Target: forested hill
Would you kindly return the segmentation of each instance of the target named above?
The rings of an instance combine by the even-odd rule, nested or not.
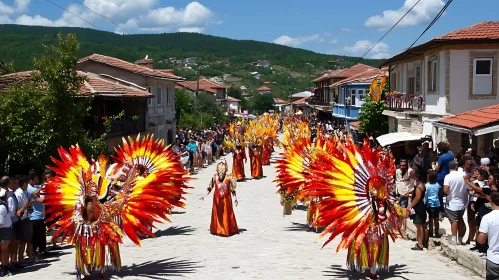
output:
[[[238,40],[193,33],[140,34],[124,35],[84,28],[62,27],[48,27],[13,25],[0,25],[0,59],[7,63],[13,61],[17,70],[25,70],[33,68],[33,58],[42,55],[42,44],[55,44],[57,33],[75,33],[80,43],[80,57],[95,53],[116,57],[129,61],[133,61],[143,58],[147,55],[156,61],[165,60],[172,57],[179,59],[191,57],[197,57],[205,61],[221,60],[233,64],[244,64],[260,60],[269,60],[273,66],[278,64],[290,69],[299,70],[306,65],[312,65],[316,71],[332,68],[326,63],[343,59],[343,66],[348,67],[358,58],[320,54],[310,51],[270,43],[247,40]],[[380,60],[360,60],[361,63],[376,66],[380,64]]]

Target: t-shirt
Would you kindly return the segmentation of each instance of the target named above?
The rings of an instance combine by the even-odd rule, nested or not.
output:
[[[464,180],[462,172],[456,171],[451,171],[444,179],[444,186],[449,186],[449,190],[446,201],[446,208],[453,211],[457,211],[464,210],[468,202],[468,190],[467,185]]]
[[[440,203],[438,193],[439,193],[440,185],[436,182],[432,184],[430,183],[428,183],[425,185],[426,189],[426,194],[427,208],[436,207],[440,207]]]
[[[20,188],[19,188],[15,191],[15,195],[18,201],[18,208],[22,208],[23,207],[30,201],[26,191],[24,191]],[[22,216],[19,216],[19,219],[23,220],[29,218],[29,215],[27,209],[23,214]]]
[[[194,153],[192,154],[197,154],[197,145],[195,143],[191,142],[186,146]]]
[[[488,242],[487,259],[495,264],[499,264],[499,210],[494,210],[483,217],[479,228],[479,232],[487,233],[488,237]]]
[[[8,228],[12,227],[12,223],[10,215],[6,204],[2,202],[1,204],[0,202],[0,223],[2,228]]]
[[[30,220],[34,221],[39,220],[43,220],[45,217],[44,210],[45,212],[45,207],[43,203],[39,202],[34,202],[33,207],[33,211],[30,217]],[[31,194],[43,186],[40,185],[34,186],[28,185],[28,189],[27,190],[31,200],[37,199],[36,198],[32,196],[33,195]],[[41,198],[44,198],[44,195],[40,195]]]
[[[412,191],[414,187],[414,180],[410,178],[410,175],[409,175],[412,170],[410,167],[405,174],[406,175],[402,175],[402,173],[401,169],[397,169],[395,178],[396,190],[399,195],[404,195],[412,192]]]
[[[439,169],[437,172],[437,181],[443,181],[446,175],[450,173],[449,166],[449,162],[453,161],[454,159],[454,155],[451,151],[448,152],[440,155],[438,160],[437,163],[439,165]]]

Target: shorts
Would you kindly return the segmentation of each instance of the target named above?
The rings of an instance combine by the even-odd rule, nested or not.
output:
[[[495,264],[495,263],[487,259],[486,264],[486,280],[488,280],[499,279],[499,264]]]
[[[16,221],[18,222],[13,223],[13,228],[15,235],[15,239],[20,240],[21,236],[21,220]]]
[[[13,228],[0,228],[0,244],[4,244],[6,242],[11,241],[14,237],[15,233]]]
[[[440,207],[430,207],[426,209],[428,214],[428,218],[431,219],[435,219],[439,218],[440,211]]]
[[[473,204],[469,203],[468,202],[467,211],[467,217],[468,221],[472,221],[475,220],[476,212],[471,209],[471,205]]]
[[[451,223],[454,222],[456,222],[460,220],[463,220],[464,213],[465,209],[457,211],[450,210],[446,208],[445,209],[447,217]]]
[[[423,213],[416,213],[416,214],[412,216],[413,222],[415,225],[420,224],[425,224],[426,220],[426,212],[421,212]]]
[[[403,208],[407,208],[409,199],[408,197],[400,197],[399,202],[401,207]]]
[[[29,220],[28,218],[21,221],[21,230],[20,239],[22,243],[31,243],[33,234],[33,228],[30,219]]]

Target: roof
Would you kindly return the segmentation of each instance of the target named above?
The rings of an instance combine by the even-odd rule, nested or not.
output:
[[[256,91],[271,91],[271,88],[264,86],[261,87],[256,89]]]
[[[342,80],[331,85],[332,87],[339,86],[345,84],[366,83],[370,83],[375,79],[382,75],[387,75],[387,72],[382,69],[376,68],[371,68],[366,71],[353,76]]]
[[[293,102],[291,103],[295,105],[305,104],[307,103],[306,101],[311,97],[304,97],[300,99]]]
[[[159,69],[153,69],[143,66],[132,63],[116,58],[98,54],[93,54],[86,57],[80,59],[77,63],[78,64],[84,63],[88,61],[92,61],[112,66],[141,75],[157,78],[164,79],[168,79],[177,81],[181,81],[184,79],[175,75],[168,69],[163,70]]]
[[[218,88],[219,89],[227,89],[228,87],[208,80],[206,79],[200,79],[199,82],[199,90],[211,93],[216,93]],[[188,89],[192,91],[196,91],[197,89],[197,81],[184,81],[180,82],[177,82],[177,85]]]
[[[275,98],[273,99],[276,104],[284,104],[288,102],[279,98]]]
[[[252,94],[248,93],[243,93],[242,96],[247,97],[252,96]]]
[[[499,122],[499,104],[498,104],[478,109],[467,111],[457,115],[441,119],[438,122],[450,125],[457,126],[469,129],[473,129],[493,124]]]
[[[242,101],[238,99],[233,97],[228,96],[227,98],[227,102],[239,102]]]
[[[410,54],[419,52],[431,47],[445,44],[468,43],[495,43],[499,42],[499,21],[489,21],[487,22],[480,22],[468,27],[450,32],[434,38],[424,43],[406,50],[390,58],[383,62],[382,67],[403,58]]]
[[[153,95],[144,89],[138,87],[123,85],[116,82],[112,82],[101,77],[98,74],[88,73],[77,71],[78,76],[84,76],[86,80],[79,90],[79,95],[88,96],[92,95],[97,96],[120,97],[145,97],[143,98],[153,97]],[[13,73],[8,75],[0,76],[0,91],[6,91],[16,82],[22,82],[31,79],[33,71],[27,71],[25,72],[21,72]]]
[[[360,121],[355,121],[357,122],[353,122],[349,123],[349,126],[352,127],[358,128],[360,125]]]
[[[291,97],[296,98],[300,97],[301,98],[305,97],[309,97],[313,95],[313,93],[309,91],[304,91],[302,92],[296,93],[292,95],[291,96]]]
[[[336,70],[331,72],[313,80],[313,82],[319,82],[327,79],[336,78],[348,78],[371,69],[377,69],[374,67],[359,63],[348,68],[347,68],[340,70]]]

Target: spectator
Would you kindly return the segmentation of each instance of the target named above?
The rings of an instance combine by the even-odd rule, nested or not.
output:
[[[426,209],[424,202],[425,192],[425,186],[421,178],[421,174],[415,170],[411,170],[410,173],[411,178],[414,180],[414,189],[412,192],[411,201],[408,206],[407,210],[416,227],[417,231],[417,241],[416,246],[410,249],[414,250],[423,250],[423,243],[425,236],[426,211]]]
[[[458,163],[455,161],[451,161],[448,165],[450,172],[444,179],[444,192],[447,196],[445,207],[446,213],[451,225],[452,238],[450,244],[456,245],[457,244],[463,244],[462,240],[466,232],[466,227],[463,218],[464,213],[468,200],[468,189],[463,177],[462,173],[458,171]]]
[[[440,208],[442,219],[445,212],[443,201],[444,191],[443,193],[444,179],[450,171],[449,166],[449,162],[454,161],[454,154],[450,151],[450,147],[448,143],[444,142],[437,143],[437,148],[440,154],[437,158],[437,162],[433,164],[432,169],[437,172],[437,181],[441,188],[439,193],[439,197],[441,208]]]
[[[487,251],[486,274],[486,279],[488,280],[499,279],[499,192],[491,192],[490,199],[493,209],[493,211],[483,217],[480,225],[478,239],[477,238],[478,243],[483,244],[488,240],[489,247]]]
[[[8,270],[13,270],[19,268],[18,255],[18,251],[20,243],[21,229],[21,222],[17,214],[17,213],[21,208],[15,195],[15,193],[21,184],[23,184],[27,180],[26,176],[17,175],[18,176],[10,178],[10,182],[8,190],[7,199],[7,204],[11,221],[13,225],[14,235],[11,241],[10,246],[10,253],[11,265]]]
[[[7,187],[10,180],[6,175],[0,179],[0,237],[0,259],[2,266],[1,275],[2,277],[11,275],[11,273],[8,269],[10,251],[9,250],[10,243],[14,236],[14,231],[12,227],[12,223],[11,218],[9,214],[8,207],[6,202],[8,197],[8,191]]]
[[[401,159],[399,163],[399,167],[396,171],[395,179],[396,187],[396,191],[399,196],[399,202],[401,207],[405,209],[408,206],[411,189],[414,183],[410,176],[410,171],[413,169],[408,168],[408,164],[405,159]],[[406,225],[407,221],[406,217],[398,217],[404,232],[406,229]]]
[[[24,259],[24,252],[26,251],[29,261],[33,260],[32,242],[33,234],[33,228],[31,222],[29,218],[29,212],[31,211],[32,201],[30,201],[27,191],[29,184],[38,184],[38,178],[34,172],[30,172],[28,176],[28,180],[25,181],[15,193],[16,197],[21,208],[17,213],[21,221],[21,230],[20,243],[18,253],[18,261],[23,263]]]
[[[426,189],[425,197],[427,213],[428,213],[429,225],[429,237],[434,237],[440,238],[439,231],[439,220],[440,206],[440,202],[438,194],[441,186],[437,182],[437,175],[435,171],[429,170],[427,175],[428,179],[427,178],[428,183],[425,185]]]
[[[467,187],[473,189],[474,185],[473,181],[477,178],[473,176],[473,172],[474,166],[472,158],[468,156],[464,156],[461,160],[461,165],[464,167],[457,170],[462,172],[463,177],[464,175],[465,183],[469,186]],[[466,244],[470,244],[472,240],[474,240],[476,232],[476,223],[475,219],[476,213],[473,208],[470,207],[472,203],[468,203],[467,210],[467,219],[469,230],[468,240],[467,240]],[[472,190],[469,193],[468,202],[474,202],[474,196]]]
[[[486,198],[487,194],[489,196],[491,191],[496,191],[497,189],[495,184],[494,175],[489,176],[488,172],[484,170],[479,171],[480,174],[475,182],[475,197],[477,198],[475,202],[471,203],[471,206],[476,213],[476,224],[479,229],[481,221],[484,216],[492,211],[492,205]],[[486,250],[486,245],[480,245],[477,241],[475,246],[469,249],[473,251],[478,250],[482,251],[482,247]]]
[[[45,170],[44,175],[44,180],[43,185],[38,185],[38,179],[37,174],[33,172],[29,175],[30,181],[27,190],[29,199],[33,204],[33,210],[30,216],[30,219],[33,230],[32,241],[31,239],[32,247],[32,251],[34,256],[38,256],[46,253],[46,238],[45,213],[45,207],[43,203],[44,199],[44,195],[41,193],[42,187],[45,183],[45,180],[48,179],[51,174],[51,170]]]

